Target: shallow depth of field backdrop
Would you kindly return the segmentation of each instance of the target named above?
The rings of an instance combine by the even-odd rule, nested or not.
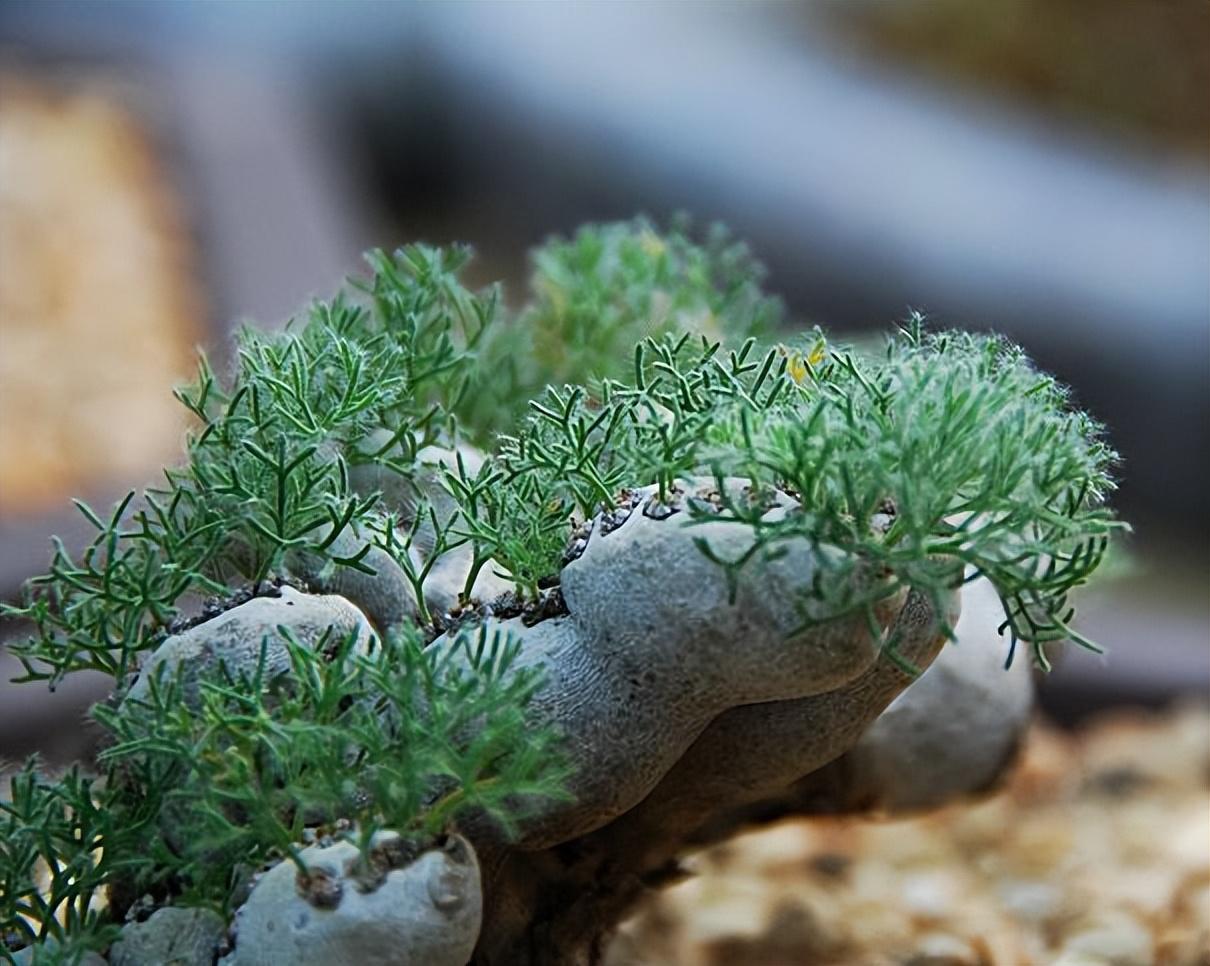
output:
[[[785,297],[791,316],[844,338],[883,328],[917,307],[943,324],[1002,330],[1073,387],[1079,403],[1103,420],[1124,458],[1118,507],[1136,526],[1123,575],[1083,596],[1083,628],[1110,651],[1107,660],[1074,651],[1043,685],[1042,702],[1051,717],[1069,724],[1112,705],[1159,705],[1205,694],[1210,683],[1210,500],[1206,499],[1210,440],[1210,7],[1202,3],[913,0],[902,4],[706,4],[8,3],[0,7],[0,593],[7,599],[46,562],[52,531],[72,543],[84,530],[67,502],[74,495],[103,506],[177,457],[183,420],[168,391],[189,372],[196,343],[221,360],[230,324],[245,317],[273,325],[357,268],[361,250],[415,240],[473,242],[477,283],[501,278],[518,293],[530,245],[588,221],[689,212],[702,227],[721,219],[770,267],[769,289]],[[104,689],[98,680],[72,680],[54,695],[4,684],[17,668],[0,647],[0,760],[42,748],[55,762],[88,748],[81,710]]]

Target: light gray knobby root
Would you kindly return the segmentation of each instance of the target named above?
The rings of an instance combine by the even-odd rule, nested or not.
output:
[[[285,585],[278,596],[255,597],[181,633],[166,638],[146,661],[124,700],[135,701],[148,699],[151,679],[158,675],[166,683],[179,674],[183,701],[193,706],[199,698],[199,679],[212,676],[222,665],[233,678],[254,674],[260,661],[262,642],[265,646],[265,670],[268,680],[289,673],[292,666],[287,644],[279,628],[287,627],[300,644],[312,647],[334,646],[352,634],[356,634],[355,651],[365,652],[372,637],[367,617],[344,598],[332,595],[311,595]]]
[[[917,683],[901,664],[884,656],[853,680],[830,692],[789,700],[747,704],[719,715],[644,801],[614,823],[613,835],[618,842],[649,841],[666,860],[674,856],[712,816],[742,807],[780,793],[792,783],[822,767],[853,746],[897,698],[911,691]],[[903,606],[888,636],[895,636],[899,658],[919,668],[929,668],[947,639],[927,597],[913,592]],[[947,618],[951,624],[958,619],[959,595],[951,596]]]
[[[301,854],[307,869],[305,876],[290,860],[283,860],[262,876],[237,914],[235,951],[222,960],[222,966],[455,966],[464,966],[471,956],[480,929],[482,910],[479,870],[472,847],[463,839],[452,835],[441,848],[429,848],[404,867],[390,869],[380,881],[366,881],[358,866],[359,850],[349,842],[306,848]],[[384,832],[374,840],[377,848],[395,836]]]
[[[108,953],[109,966],[213,966],[219,945],[227,931],[226,922],[211,909],[166,907],[155,911],[146,921],[127,924]]]
[[[1016,754],[1032,716],[1034,691],[1031,665],[1022,653],[1005,669],[1006,643],[995,631],[1004,621],[1003,609],[992,585],[982,578],[963,589],[964,612],[956,628],[956,641],[946,648],[921,679],[896,698],[846,755],[848,800],[865,802],[868,809],[889,813],[902,813],[934,808],[961,797],[992,788]]]
[[[764,800],[729,810],[721,809],[693,838],[695,845],[724,840],[749,823],[771,821],[786,815],[819,814],[901,815],[939,807],[955,800],[978,796],[995,788],[1015,759],[1034,712],[1033,669],[1020,653],[1009,668],[1004,667],[1008,644],[996,631],[1005,618],[994,588],[981,578],[962,588],[963,610],[955,628],[955,640],[946,645],[921,677],[903,691],[844,754]]]
[[[692,847],[732,835],[751,818],[785,793],[786,787],[845,752],[901,691],[913,685],[914,677],[884,654],[858,676],[832,691],[797,699],[749,704],[719,714],[644,800],[603,828],[576,840],[541,851],[511,851],[498,866],[488,892],[488,913],[476,960],[478,964],[541,963],[593,963],[600,941],[644,893],[681,876],[677,858]],[[925,669],[945,644],[944,632],[927,597],[913,593],[900,610],[892,629],[900,658]],[[535,931],[543,937],[543,949],[535,956],[525,950]],[[957,618],[958,595],[948,602],[948,621]]]
[[[704,553],[697,542],[703,540],[718,559],[739,560],[754,546],[753,529],[745,523],[692,519],[687,511],[653,517],[654,488],[643,491],[626,521],[606,534],[597,519],[583,554],[563,568],[560,585],[568,613],[527,627],[521,618],[486,620],[487,633],[510,634],[522,642],[518,669],[540,667],[546,679],[529,708],[538,727],[553,727],[565,737],[575,769],[567,782],[572,801],[542,801],[520,820],[520,847],[538,850],[599,828],[642,801],[717,715],[739,705],[800,698],[832,691],[860,677],[878,658],[880,643],[864,613],[803,627],[812,614],[802,608],[820,568],[820,550],[804,539],[782,541],[775,554],[757,553],[740,569],[732,586],[723,567]],[[895,617],[903,598],[897,594],[876,605],[875,618],[883,625]],[[430,645],[460,652],[462,636],[456,632]],[[783,494],[768,515],[783,514],[796,504]]]

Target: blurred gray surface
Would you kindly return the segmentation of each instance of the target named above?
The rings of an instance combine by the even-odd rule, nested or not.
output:
[[[687,209],[701,221],[724,220],[773,268],[770,288],[785,295],[794,314],[843,331],[884,328],[912,305],[944,324],[993,327],[1011,335],[1073,386],[1124,453],[1122,508],[1138,525],[1136,552],[1159,578],[1087,606],[1084,626],[1109,648],[1109,661],[1075,653],[1052,678],[1056,702],[1099,704],[1127,695],[1146,701],[1209,685],[1206,482],[1210,445],[1210,186],[1206,167],[1129,147],[979,95],[924,82],[904,68],[855,59],[819,26],[786,30],[780,5],[696,4],[64,4],[9,3],[0,9],[0,52],[46,63],[131,72],[169,107],[156,115],[178,160],[215,307],[213,349],[219,356],[232,318],[275,324],[357,268],[361,249],[423,237],[474,241],[497,276],[520,279],[527,246],[586,220]],[[86,530],[66,513],[49,518],[0,521],[0,594],[45,565],[52,531],[74,543]],[[28,687],[28,734],[45,739],[52,721],[76,715],[98,682],[73,684],[51,701]],[[0,691],[0,754],[12,753],[12,719],[15,698]],[[83,494],[103,506],[117,494]]]
[[[709,16],[684,17],[676,7],[442,7],[408,35],[433,66],[415,96],[435,98],[460,122],[445,135],[442,154],[473,200],[472,224],[518,254],[553,227],[568,230],[581,220],[684,208],[706,219],[723,219],[772,266],[771,288],[785,295],[796,313],[836,329],[882,329],[914,306],[943,324],[995,328],[1024,343],[1034,356],[1075,387],[1078,400],[1106,422],[1125,458],[1122,503],[1144,525],[1205,534],[1210,519],[1202,496],[1210,441],[1210,185],[1205,169],[1128,149],[989,100],[926,85],[899,71],[854,63],[829,48],[826,35],[806,46],[741,8],[713,6]],[[386,83],[361,79],[360,90],[376,92],[378,131],[393,114],[407,117],[388,72]],[[385,172],[423,142],[427,113],[385,146]]]

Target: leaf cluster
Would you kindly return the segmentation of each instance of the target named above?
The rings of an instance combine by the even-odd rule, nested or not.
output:
[[[8,948],[35,943],[42,943],[37,962],[75,963],[85,952],[105,949],[118,930],[105,915],[105,887],[117,876],[127,874],[143,862],[149,821],[154,815],[145,806],[123,811],[113,810],[102,784],[75,765],[54,782],[39,774],[37,759],[32,758],[10,780],[7,796],[0,798],[0,959]]]
[[[223,666],[201,682],[197,703],[186,702],[179,677],[149,679],[148,696],[94,709],[112,739],[99,758],[104,775],[94,780],[75,767],[55,782],[39,777],[33,760],[12,779],[8,800],[0,800],[0,921],[12,922],[22,942],[58,941],[60,954],[71,948],[104,948],[115,932],[104,912],[106,887],[118,885],[128,894],[171,894],[186,904],[206,904],[227,912],[247,875],[278,857],[289,857],[305,872],[300,846],[307,830],[351,835],[366,855],[376,832],[387,828],[422,843],[449,830],[465,815],[489,816],[507,832],[524,812],[526,802],[560,795],[564,765],[555,735],[530,728],[525,709],[541,678],[538,670],[516,668],[516,639],[481,628],[466,631],[450,649],[425,649],[417,632],[374,640],[366,653],[355,650],[356,637],[326,637],[314,646],[302,645],[283,627],[292,670],[275,677],[266,672],[265,646],[253,671],[235,678]]]
[[[376,493],[356,493],[349,480],[349,461],[375,461],[404,476],[412,472],[418,450],[452,434],[450,407],[471,385],[476,346],[496,312],[494,294],[471,295],[455,279],[469,253],[412,246],[391,256],[371,252],[372,278],[361,285],[362,304],[345,295],[314,305],[304,323],[273,335],[246,328],[237,337],[237,369],[230,388],[224,388],[203,357],[195,384],[176,393],[198,422],[187,441],[185,466],[165,470],[163,484],[126,497],[106,520],[81,503],[77,504],[97,532],[78,560],[57,540],[49,573],[29,583],[23,607],[5,607],[5,614],[33,622],[34,640],[11,648],[24,664],[27,679],[57,682],[70,670],[95,669],[123,679],[139,653],[153,647],[190,599],[220,593],[234,580],[258,585],[303,558],[363,569],[369,541],[355,540],[353,553],[336,553],[342,534],[375,530],[387,511]],[[374,431],[384,432],[385,440],[366,453],[361,444]]]
[[[1070,593],[1095,571],[1119,522],[1105,504],[1116,454],[1103,442],[1100,426],[1070,405],[1066,389],[1031,365],[1020,348],[999,337],[927,330],[917,315],[889,340],[881,356],[830,346],[815,332],[798,348],[779,346],[760,353],[750,338],[737,351],[689,334],[646,340],[635,349],[630,379],[605,381],[596,397],[582,386],[548,390],[519,434],[502,438],[499,457],[501,485],[585,518],[612,504],[619,491],[655,483],[659,499],[667,501],[687,477],[715,478],[721,507],[689,501],[685,509],[698,519],[734,519],[753,527],[753,552],[722,565],[738,568],[757,552],[775,553],[786,540],[803,538],[834,551],[820,556],[827,565],[802,607],[815,620],[829,620],[909,586],[938,596],[958,580],[987,576],[1002,597],[1012,642],[1026,640],[1044,665],[1043,643],[1066,638],[1092,647],[1071,625]],[[799,499],[799,511],[767,521],[751,492],[776,486]],[[519,560],[503,545],[496,550],[507,566],[555,572],[560,560],[525,550]],[[728,494],[725,478],[747,479],[750,495],[740,500]],[[872,584],[862,574],[884,577]]]
[[[297,847],[306,828],[352,826],[363,849],[381,828],[427,837],[442,832],[466,812],[488,813],[508,828],[517,816],[505,806],[513,796],[558,794],[559,768],[552,734],[528,734],[525,707],[541,679],[537,671],[514,669],[518,643],[505,635],[470,630],[449,650],[425,649],[417,632],[374,640],[367,654],[355,651],[355,637],[326,638],[314,647],[300,644],[283,626],[291,661],[290,673],[275,678],[266,673],[264,654],[252,673],[236,678],[225,672],[203,682],[196,707],[184,702],[178,680],[153,680],[147,697],[97,714],[115,741],[101,756],[121,782],[139,794],[153,777],[165,791],[161,813],[189,832],[171,843],[172,858],[158,864],[188,885],[188,898],[222,904],[230,893],[233,873],[285,854],[306,869]]]
[[[635,344],[645,339],[685,333],[717,338],[767,337],[783,322],[782,303],[762,290],[766,270],[743,243],[734,240],[723,225],[711,225],[698,242],[687,217],[679,216],[662,232],[647,219],[583,227],[568,238],[552,237],[533,253],[529,301],[512,324],[495,327],[484,350],[485,378],[465,419],[477,429],[476,442],[491,443],[489,433],[508,432],[524,414],[527,402],[540,396],[548,385],[578,384],[595,385],[602,379],[624,376]]]

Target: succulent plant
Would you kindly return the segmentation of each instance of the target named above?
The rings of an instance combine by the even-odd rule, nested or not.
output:
[[[108,734],[93,777],[77,767],[52,780],[27,763],[0,804],[0,936],[25,958],[76,961],[101,952],[130,963],[175,914],[207,909],[231,930],[198,956],[227,963],[588,963],[643,892],[678,877],[684,852],[776,814],[918,809],[989,788],[1008,761],[1031,707],[1030,667],[1012,654],[1021,641],[1043,667],[1052,641],[1094,646],[1071,627],[1070,593],[1094,571],[1119,523],[1106,506],[1115,456],[1061,387],[1003,338],[932,330],[914,315],[877,352],[834,345],[819,331],[770,342],[781,306],[761,292],[759,265],[716,230],[704,246],[640,220],[553,241],[535,255],[534,303],[510,317],[496,289],[472,294],[456,278],[467,252],[417,246],[368,256],[372,274],[277,333],[241,332],[235,372],[220,380],[203,360],[197,382],[177,394],[197,419],[182,466],[105,517],[80,504],[98,532],[80,556],[57,543],[51,567],[7,613],[32,622],[34,635],[14,648],[31,681],[55,683],[80,668],[113,675],[114,696],[92,712]]]

